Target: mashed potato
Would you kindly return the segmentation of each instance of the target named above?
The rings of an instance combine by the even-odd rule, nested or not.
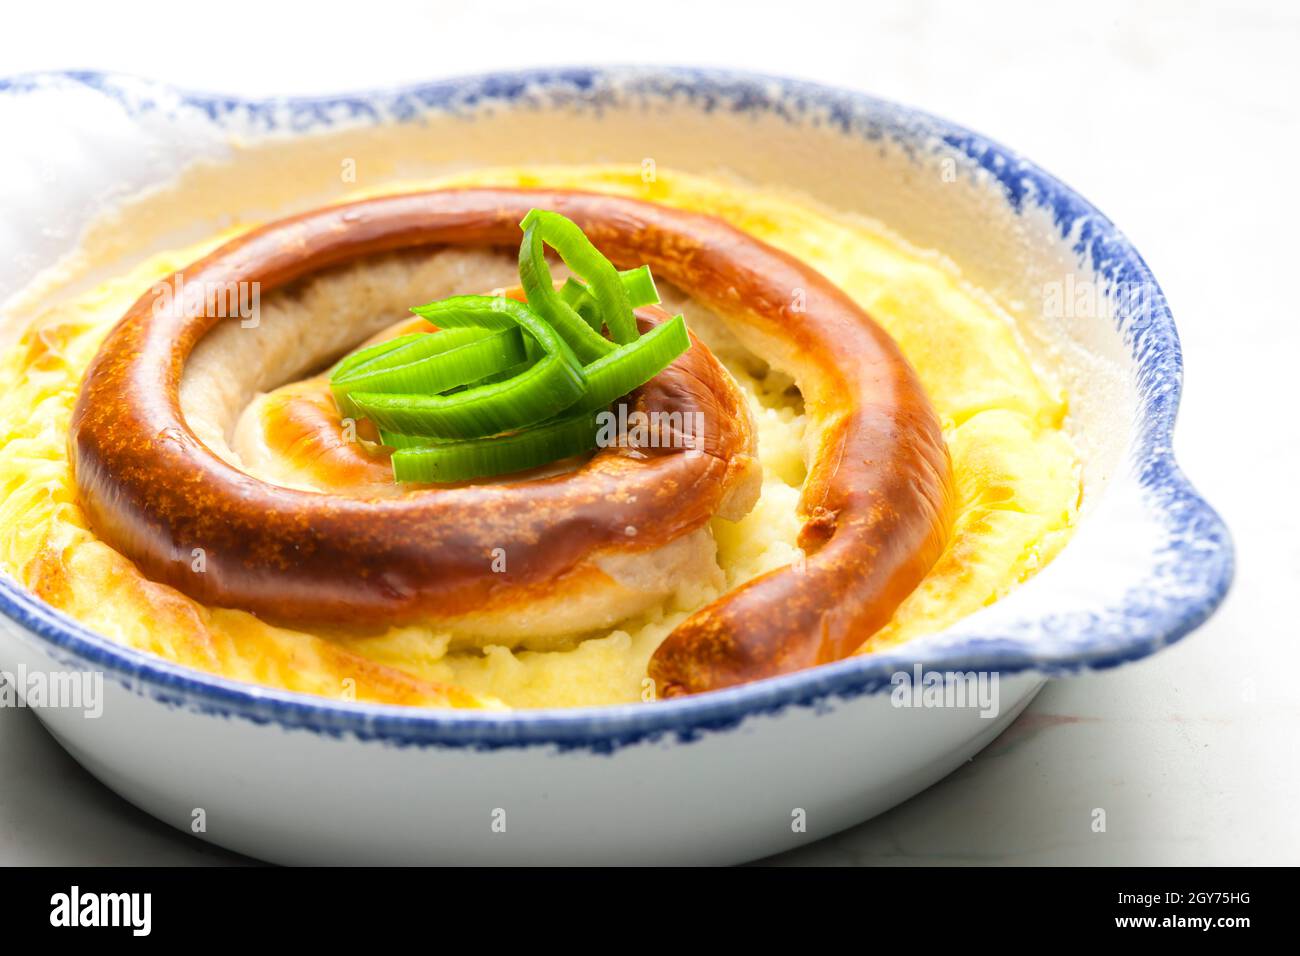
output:
[[[413,626],[365,636],[300,631],[271,626],[240,610],[209,608],[143,577],[129,561],[93,536],[78,506],[66,450],[67,426],[81,377],[106,332],[142,291],[238,232],[234,230],[195,247],[150,257],[123,274],[46,311],[0,362],[6,389],[0,397],[0,566],[48,602],[121,643],[227,677],[329,697],[399,703],[537,707],[588,705],[652,699],[645,665],[662,639],[692,611],[723,592],[707,584],[684,589],[666,604],[610,633],[575,638],[570,651],[454,650],[448,636]],[[1066,542],[1080,497],[1078,459],[1064,428],[1066,397],[1030,360],[1011,322],[986,295],[968,286],[940,258],[910,249],[872,225],[833,214],[798,198],[660,170],[653,183],[643,183],[639,169],[562,167],[480,171],[445,181],[391,184],[383,193],[440,185],[495,184],[584,188],[617,193],[714,214],[816,267],[862,304],[898,342],[922,380],[945,427],[959,495],[953,538],[939,562],[881,632],[864,636],[863,654],[933,632],[1003,596],[1050,560]],[[715,519],[712,529],[726,589],[799,559],[795,510],[805,472],[802,404],[790,381],[716,341],[711,343],[749,395],[757,426],[765,483],[754,512],[738,523]]]

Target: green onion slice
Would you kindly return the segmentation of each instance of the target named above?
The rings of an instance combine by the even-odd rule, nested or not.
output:
[[[557,330],[584,364],[612,351],[617,346],[605,338],[556,292],[549,267],[545,260],[543,242],[537,229],[529,229],[525,234],[519,253],[519,268],[521,283],[531,307]]]
[[[381,429],[379,429],[380,445],[394,449],[398,449],[428,446],[432,444],[447,443],[447,440],[433,438],[425,436],[406,435]]]
[[[372,420],[384,445],[393,449],[392,462],[397,481],[450,482],[521,471],[596,448],[598,412],[651,379],[691,346],[684,320],[680,314],[640,335],[633,309],[661,302],[649,266],[619,272],[572,221],[556,213],[533,208],[524,218],[518,268],[527,303],[500,296],[456,296],[410,309],[440,331],[401,336],[347,356],[331,370],[330,384],[341,411]],[[546,245],[553,248],[574,275],[557,291],[546,258]]]
[[[644,265],[636,269],[619,272],[619,277],[628,295],[631,307],[635,309],[643,306],[659,304],[661,300],[648,265]]]
[[[554,248],[571,271],[585,280],[599,305],[602,316],[615,342],[625,344],[636,340],[639,334],[632,312],[630,299],[617,270],[609,260],[597,250],[577,224],[560,214],[546,210],[532,209],[520,223],[525,233],[525,240],[521,247],[521,279],[524,278],[524,256],[538,260],[548,279],[549,275],[539,243],[527,241],[530,230],[535,238]],[[548,281],[545,290],[553,301],[560,301]],[[525,289],[531,304],[533,296],[525,281]]]
[[[428,333],[422,333],[404,335],[387,340],[357,351],[348,355],[338,362],[330,372],[331,380],[335,377],[349,373],[368,363],[397,350],[411,344],[419,338],[425,338]]]
[[[682,314],[657,325],[634,342],[620,347],[614,352],[586,366],[587,394],[575,408],[588,411],[603,408],[615,400],[647,382],[673,362],[679,356],[689,349],[690,341]]]
[[[599,429],[593,412],[559,418],[520,432],[475,440],[400,446],[391,457],[396,480],[400,482],[453,482],[520,471],[593,450],[596,446]]]
[[[462,295],[415,307],[411,311],[443,329],[477,327],[499,330],[517,326],[527,332],[538,348],[529,348],[529,357],[536,357],[540,354],[560,354],[575,368],[580,368],[582,364],[566,340],[528,305],[503,296]]]
[[[382,354],[361,365],[335,373],[331,381],[331,388],[341,411],[349,415],[353,410],[347,396],[354,391],[435,394],[476,382],[524,362],[526,354],[522,335],[518,327],[495,331],[473,326],[417,335],[416,340]]]
[[[403,434],[455,439],[481,437],[518,429],[545,420],[570,407],[586,393],[585,375],[558,353],[546,356],[522,373],[507,380],[473,387],[447,395],[411,395],[390,393],[352,392],[349,397],[356,407],[380,429]]]
[[[525,362],[512,366],[501,371],[485,377],[480,384],[488,384],[503,381],[516,376],[525,371],[534,364],[534,360],[526,360]]]
[[[560,298],[575,311],[592,330],[598,334],[602,333],[604,323],[599,310],[599,305],[581,281],[570,277],[565,282],[559,291]]]
[[[601,332],[604,324],[596,298],[582,281],[569,276],[559,291],[560,297],[572,308],[597,332]],[[635,309],[643,306],[657,304],[661,301],[648,265],[636,269],[619,272],[619,277],[628,295],[631,307]]]
[[[394,367],[414,360],[448,351],[498,334],[497,330],[479,327],[467,327],[414,333],[400,336],[354,353],[338,363],[331,372],[331,380],[342,380],[383,367]]]

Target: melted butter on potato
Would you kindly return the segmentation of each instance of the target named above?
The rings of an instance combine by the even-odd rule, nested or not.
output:
[[[646,664],[659,643],[687,614],[723,593],[712,583],[685,582],[673,600],[612,632],[575,636],[572,650],[540,652],[491,647],[481,652],[453,649],[447,636],[414,626],[373,635],[319,634],[272,626],[242,611],[210,608],[142,577],[128,560],[94,538],[77,504],[66,451],[67,427],[80,379],[103,337],[143,290],[233,236],[231,231],[189,248],[150,257],[110,281],[51,305],[0,360],[0,487],[0,566],[48,602],[117,641],[186,665],[240,680],[334,698],[436,706],[551,707],[647,700]],[[954,533],[945,554],[881,632],[864,638],[863,654],[932,633],[999,599],[1049,561],[1067,541],[1081,495],[1077,456],[1064,428],[1068,402],[1046,371],[1035,367],[1010,321],[983,292],[969,287],[941,257],[908,248],[874,225],[822,210],[803,199],[659,169],[653,183],[642,182],[640,167],[536,167],[478,171],[435,182],[403,182],[361,196],[446,185],[489,184],[589,189],[627,195],[716,215],[822,271],[865,307],[897,341],[919,375],[945,427],[959,495]],[[764,473],[762,497],[750,515],[736,523],[715,519],[712,528],[726,589],[799,559],[796,507],[805,470],[802,408],[789,382],[719,351],[752,400]]]

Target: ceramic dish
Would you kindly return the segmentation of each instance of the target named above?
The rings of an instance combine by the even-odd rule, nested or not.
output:
[[[1172,317],[1143,260],[1105,216],[1045,172],[996,143],[935,117],[853,93],[776,78],[689,69],[554,69],[483,76],[352,96],[260,101],[188,93],[138,79],[98,74],[47,74],[0,81],[0,124],[10,145],[0,157],[0,297],[8,299],[78,247],[88,223],[121,203],[164,192],[182,170],[206,162],[232,189],[213,189],[198,217],[137,219],[129,241],[144,246],[193,240],[235,219],[308,208],[341,196],[340,161],[383,180],[486,165],[648,161],[689,172],[716,172],[785,187],[884,224],[914,246],[941,250],[966,277],[1024,323],[1031,352],[1054,355],[1071,399],[1069,429],[1084,466],[1077,532],[1058,558],[1010,595],[945,630],[894,649],[720,691],[658,703],[494,714],[369,705],[282,692],[203,674],[115,644],[51,608],[8,579],[0,580],[0,666],[12,672],[90,671],[104,674],[103,714],[92,720],[74,708],[37,711],[58,741],[105,784],[162,820],[234,850],[277,862],[541,862],[688,863],[745,861],[826,836],[885,810],[944,776],[998,736],[1048,678],[1135,661],[1186,635],[1214,610],[1232,579],[1232,550],[1224,525],[1179,472],[1169,445],[1181,386],[1181,359]],[[996,715],[975,708],[895,706],[895,674],[997,673]],[[293,194],[261,185],[257,169],[294,168]],[[1065,288],[1064,308],[1043,309],[1044,290]],[[1096,292],[1087,309],[1070,307],[1076,289]]]

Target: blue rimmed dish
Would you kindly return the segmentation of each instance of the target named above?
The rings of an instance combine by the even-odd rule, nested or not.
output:
[[[1234,559],[1226,528],[1177,468],[1170,445],[1181,385],[1181,357],[1172,317],[1143,259],[1104,216],[1062,183],[1005,148],[938,118],[854,93],[771,77],[691,68],[550,69],[481,76],[358,95],[255,101],[186,92],[135,78],[91,73],[40,74],[0,81],[0,124],[19,146],[0,159],[0,186],[7,218],[0,286],[5,297],[73,250],[84,226],[108,206],[168,185],[180,169],[200,164],[231,168],[246,184],[189,227],[209,228],[221,218],[328,202],[339,177],[307,169],[287,195],[256,176],[269,157],[387,156],[400,173],[517,162],[656,161],[686,170],[717,170],[792,188],[883,222],[915,245],[943,250],[971,280],[1017,310],[1063,364],[1072,402],[1071,430],[1083,452],[1085,497],[1077,533],[1058,559],[1012,595],[944,632],[893,650],[708,695],[653,704],[500,714],[429,711],[330,701],[215,678],[114,644],[46,605],[9,579],[0,579],[0,666],[29,672],[87,670],[105,674],[103,715],[93,720],[74,710],[38,711],[51,733],[107,785],[163,820],[190,832],[202,808],[206,839],[257,857],[289,862],[732,862],[787,849],[866,819],[934,782],[988,743],[1022,710],[1045,679],[1137,660],[1184,636],[1207,618],[1229,587]],[[891,698],[896,674],[998,673],[999,705],[993,716],[972,708],[900,709]],[[1066,279],[1099,289],[1101,307],[1086,315],[1029,316],[1044,285]],[[187,224],[161,216],[155,241],[183,235]],[[519,135],[542,121],[554,138]]]

